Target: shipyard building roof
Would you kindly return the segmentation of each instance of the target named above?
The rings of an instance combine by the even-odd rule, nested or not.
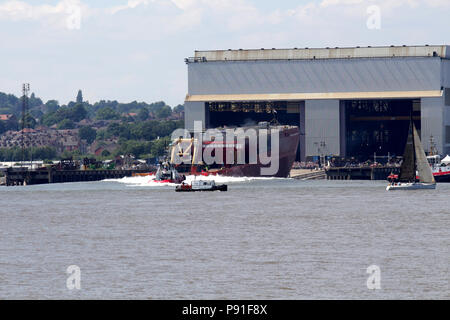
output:
[[[236,61],[269,60],[302,60],[325,59],[373,58],[400,57],[438,57],[450,59],[450,46],[445,45],[435,46],[424,45],[426,46],[396,46],[374,47],[322,48],[266,49],[255,49],[223,50],[195,51],[195,56],[191,58],[186,59],[187,63],[197,62],[218,61]]]

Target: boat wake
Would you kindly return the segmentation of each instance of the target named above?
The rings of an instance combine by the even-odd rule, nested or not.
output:
[[[127,186],[146,187],[174,187],[178,184],[172,183],[168,183],[155,181],[155,175],[151,175],[147,176],[126,177],[119,179],[107,179],[102,181],[107,182],[114,182],[126,184]],[[214,180],[217,184],[230,183],[243,183],[258,180],[283,180],[286,178],[262,177],[243,177],[215,176],[200,176],[190,175],[186,177],[186,183],[190,184],[194,179],[201,180]]]

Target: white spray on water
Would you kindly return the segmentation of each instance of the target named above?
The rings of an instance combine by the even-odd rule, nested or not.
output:
[[[174,187],[178,184],[170,183],[166,183],[155,181],[155,175],[150,175],[148,176],[144,176],[126,177],[119,179],[108,179],[102,181],[109,182],[116,182],[126,184],[127,186],[148,187]],[[203,176],[187,175],[185,182],[189,184],[194,180],[214,180],[216,184],[233,183],[242,183],[249,182],[255,180],[268,180],[283,179],[285,178],[263,177],[233,177],[216,175]]]

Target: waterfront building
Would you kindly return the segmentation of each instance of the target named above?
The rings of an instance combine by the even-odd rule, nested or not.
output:
[[[301,134],[298,158],[305,161],[321,154],[344,157],[355,157],[365,160],[374,156],[401,155],[405,145],[411,109],[426,151],[430,151],[432,139],[439,153],[450,154],[450,46],[437,46],[425,45],[419,46],[357,47],[349,48],[310,48],[195,51],[194,56],[185,60],[188,67],[188,91],[185,102],[185,122],[187,130],[193,130],[194,121],[202,121],[204,128],[243,125],[260,121],[271,121],[275,109],[277,120],[282,124],[299,125]]]

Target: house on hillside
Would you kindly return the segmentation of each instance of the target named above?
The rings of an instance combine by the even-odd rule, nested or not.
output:
[[[116,140],[110,139],[112,140],[107,140],[100,142],[100,143],[96,141],[90,146],[88,150],[90,154],[94,154],[97,156],[101,156],[104,150],[108,151],[111,155],[118,147],[118,144]]]
[[[15,121],[16,119],[15,115],[11,114],[0,114],[0,120],[3,121]]]

